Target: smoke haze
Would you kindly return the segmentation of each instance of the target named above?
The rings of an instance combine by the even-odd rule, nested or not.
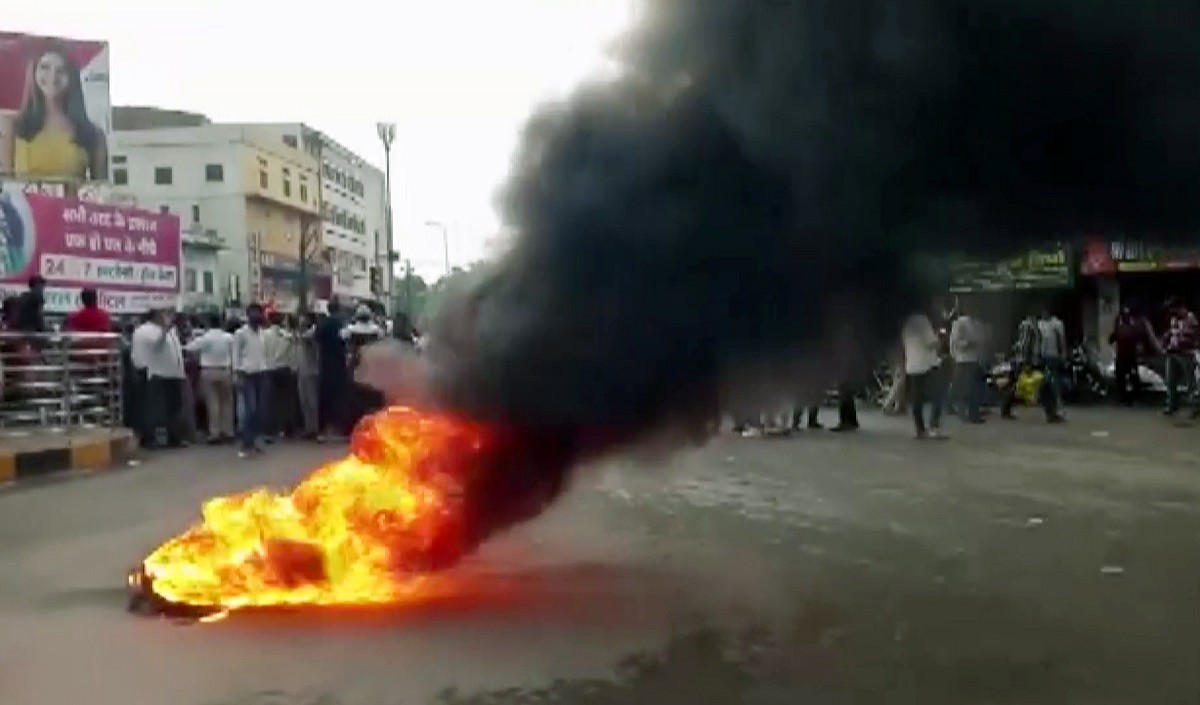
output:
[[[621,79],[582,87],[566,101],[542,107],[528,122],[498,205],[518,240],[487,281],[441,317],[435,388],[443,400],[476,416],[542,426],[644,429],[705,406],[737,372],[805,359],[793,384],[816,390],[875,358],[898,330],[897,321],[923,299],[920,255],[959,250],[982,256],[1007,254],[1027,245],[1089,233],[1120,231],[1169,238],[1198,232],[1200,179],[1200,4],[1163,1],[1046,0],[653,0],[616,49],[626,68]]]

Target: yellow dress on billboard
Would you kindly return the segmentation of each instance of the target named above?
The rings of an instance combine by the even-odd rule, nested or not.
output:
[[[90,162],[90,157],[87,152],[73,141],[71,135],[57,130],[43,130],[28,141],[19,137],[15,140],[14,165],[16,174],[33,177],[85,179]]]

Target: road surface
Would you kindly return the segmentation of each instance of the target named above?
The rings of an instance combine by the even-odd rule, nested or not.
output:
[[[570,495],[541,519],[497,540],[445,581],[452,596],[442,603],[366,613],[242,614],[209,626],[130,616],[124,610],[123,573],[161,540],[186,527],[204,498],[258,484],[287,486],[335,450],[302,444],[275,448],[259,462],[236,461],[229,449],[196,448],[152,457],[135,469],[0,492],[0,699],[6,705],[182,705],[484,703],[679,704],[736,703],[1197,703],[1200,696],[1200,428],[1174,428],[1152,411],[1076,410],[1064,427],[1042,425],[1030,411],[1019,421],[948,427],[955,437],[946,443],[913,442],[903,419],[865,415],[863,432],[849,437],[810,432],[781,441],[727,437],[672,458],[625,458],[582,470]]]

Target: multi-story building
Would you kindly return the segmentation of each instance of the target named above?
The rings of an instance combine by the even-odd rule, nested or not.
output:
[[[304,133],[311,142],[319,146],[317,153],[321,163],[322,243],[332,268],[332,293],[345,303],[383,300],[386,290],[383,261],[378,258],[381,244],[386,257],[385,189],[383,173],[364,159],[325,134],[307,128]]]
[[[207,124],[184,127],[161,127],[116,131],[111,152],[113,185],[120,196],[148,208],[156,207],[179,215],[184,229],[184,306],[215,307],[244,304],[257,299],[290,311],[298,305],[301,279],[306,281],[309,302],[331,295],[330,268],[322,256],[319,145],[307,138],[302,125],[267,125]],[[302,248],[308,248],[308,258],[302,267]]]

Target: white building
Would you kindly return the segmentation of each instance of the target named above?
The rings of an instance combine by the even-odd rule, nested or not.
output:
[[[116,131],[110,151],[115,193],[143,208],[166,210],[180,216],[184,243],[183,306],[216,307],[259,299],[289,310],[298,303],[299,281],[307,281],[309,305],[333,295],[347,303],[386,299],[386,268],[386,201],[383,172],[327,136],[301,123],[253,124],[207,124],[182,127],[150,127]],[[301,265],[301,246],[307,246],[307,269]]]
[[[168,211],[179,216],[184,249],[181,303],[185,306],[222,306],[228,301],[246,296],[249,277],[249,256],[247,247],[245,199],[242,181],[242,132],[238,126],[205,125],[198,127],[150,129],[115,133],[110,150],[113,191],[142,208]]]
[[[370,300],[385,301],[387,285],[378,257],[381,242],[386,253],[385,193],[383,173],[357,154],[322,133],[310,131],[320,142],[322,214],[323,218],[322,243],[327,250],[333,273],[332,293],[345,303]]]

